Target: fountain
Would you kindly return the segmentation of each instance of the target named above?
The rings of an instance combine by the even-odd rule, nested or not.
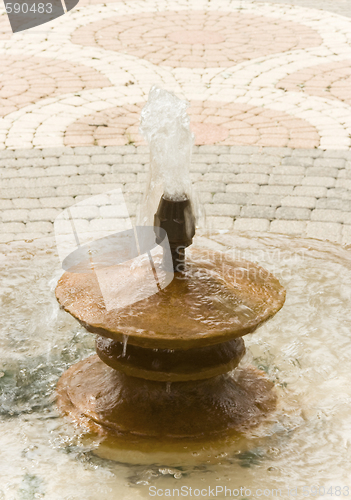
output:
[[[195,233],[195,213],[197,208],[193,201],[189,171],[192,140],[185,103],[166,91],[153,88],[142,114],[141,129],[149,141],[151,154],[151,174],[146,197],[143,223],[150,224],[150,213],[154,215],[154,238],[161,251],[153,256],[153,269],[158,288],[156,293],[121,308],[110,309],[106,307],[97,275],[74,266],[63,274],[56,287],[56,297],[62,308],[79,321],[88,331],[96,334],[96,354],[75,364],[62,375],[57,386],[57,406],[80,425],[101,436],[105,456],[112,456],[121,449],[125,459],[127,449],[148,451],[183,452],[188,455],[189,446],[203,448],[205,443],[222,443],[258,425],[276,406],[276,396],[273,385],[264,372],[251,366],[235,370],[245,353],[243,336],[253,332],[278,312],[285,302],[285,290],[271,273],[254,263],[230,258],[226,253],[191,246]],[[146,272],[143,267],[131,270],[129,261],[113,267],[113,281],[123,280],[128,272],[137,273],[138,280],[131,280],[129,294],[137,296],[146,281]],[[105,255],[100,256],[103,262],[113,262],[113,252],[109,246],[107,260]],[[173,279],[166,287],[158,284],[169,277],[169,273],[174,273]]]
[[[59,308],[54,291],[62,272],[55,243],[52,238],[0,245],[0,326],[0,462],[2,466],[1,500],[48,498],[52,500],[116,500],[146,500],[150,487],[164,490],[185,487],[193,489],[226,486],[232,490],[246,487],[254,498],[256,489],[281,489],[281,498],[303,497],[308,484],[311,496],[323,498],[323,491],[349,484],[351,391],[350,382],[350,329],[349,306],[351,298],[351,251],[333,243],[268,233],[231,232],[206,235],[197,229],[192,245],[187,249],[186,261],[193,246],[209,252],[217,251],[232,259],[256,262],[275,275],[287,290],[287,298],[282,310],[253,334],[245,336],[246,353],[232,374],[236,377],[253,366],[272,381],[277,398],[276,409],[262,417],[261,423],[236,434],[228,430],[228,438],[216,434],[209,444],[206,439],[160,440],[128,435],[125,442],[87,432],[84,427],[73,425],[70,418],[62,418],[52,400],[58,379],[69,367],[95,353],[94,337],[69,314]],[[163,391],[171,397],[178,382],[162,382]],[[126,357],[133,346],[128,341]],[[289,495],[287,487],[298,490]],[[215,497],[225,500],[224,492]],[[118,459],[108,461],[101,455]]]

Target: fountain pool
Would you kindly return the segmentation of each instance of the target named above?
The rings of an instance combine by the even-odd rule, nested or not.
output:
[[[147,499],[155,488],[164,493],[168,489],[186,487],[196,489],[220,486],[235,489],[245,486],[252,494],[246,498],[257,498],[256,489],[281,489],[281,498],[288,498],[287,488],[297,488],[297,498],[303,498],[303,486],[329,487],[348,486],[349,476],[351,431],[350,343],[351,255],[349,251],[332,243],[267,234],[242,234],[224,233],[211,236],[197,235],[193,244],[201,248],[224,251],[257,263],[272,272],[287,290],[287,298],[283,309],[253,335],[245,336],[247,352],[240,366],[251,364],[265,371],[275,385],[278,398],[277,408],[260,426],[246,432],[234,442],[222,443],[222,447],[188,450],[188,460],[155,452],[128,451],[116,461],[97,456],[98,438],[83,431],[61,417],[52,401],[58,379],[68,367],[94,353],[94,336],[88,333],[75,320],[60,309],[54,296],[54,289],[62,273],[53,241],[46,240],[29,243],[14,243],[1,246],[0,271],[1,275],[0,400],[1,433],[0,438],[0,500],[23,500],[41,498],[69,500]],[[313,498],[328,498],[321,488]],[[206,498],[227,498],[220,492]],[[237,498],[245,498],[243,491]]]

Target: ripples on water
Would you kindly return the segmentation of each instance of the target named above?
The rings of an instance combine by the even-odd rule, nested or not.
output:
[[[54,287],[61,273],[57,256],[50,246],[29,244],[2,247],[8,256],[0,260],[1,283],[0,288],[0,417],[1,423],[0,446],[0,500],[28,500],[42,498],[53,500],[101,500],[150,498],[148,488],[152,485],[162,489],[186,486],[197,488],[220,485],[230,488],[282,488],[282,498],[287,498],[287,487],[296,487],[302,493],[302,486],[348,485],[350,462],[351,420],[351,386],[350,382],[351,332],[350,306],[351,290],[351,252],[329,243],[265,235],[253,238],[222,234],[212,239],[198,238],[198,245],[228,251],[235,246],[240,257],[258,262],[276,275],[287,290],[286,304],[280,312],[254,334],[244,337],[248,352],[242,363],[252,363],[266,371],[276,385],[279,396],[278,410],[265,425],[252,431],[246,438],[245,449],[222,457],[219,464],[175,467],[125,465],[96,457],[93,452],[96,443],[83,440],[81,432],[58,415],[52,403],[52,395],[58,378],[70,365],[94,352],[94,337],[86,332],[73,318],[59,309],[54,296]]]

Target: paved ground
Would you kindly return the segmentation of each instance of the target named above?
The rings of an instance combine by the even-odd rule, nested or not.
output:
[[[351,3],[347,0],[276,0],[268,2],[217,0],[178,1],[154,0],[105,1],[81,0],[78,8],[49,24],[13,35],[3,9],[0,18],[0,242],[52,234],[54,218],[61,210],[93,194],[117,187],[123,189],[130,211],[133,216],[145,182],[149,152],[138,132],[140,111],[153,84],[161,86],[190,101],[191,125],[196,137],[192,170],[193,180],[207,211],[209,225],[214,229],[263,230],[303,235],[351,244],[351,18]]]

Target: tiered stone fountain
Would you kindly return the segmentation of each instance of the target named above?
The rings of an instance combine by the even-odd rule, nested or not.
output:
[[[170,244],[174,277],[170,284],[149,297],[121,309],[107,310],[95,273],[65,272],[59,281],[56,290],[56,297],[63,308],[73,316],[90,332],[97,334],[96,345],[97,354],[74,365],[61,377],[57,389],[57,403],[62,411],[90,430],[117,440],[124,440],[124,446],[146,442],[155,449],[162,443],[183,443],[215,439],[230,435],[257,424],[265,414],[275,408],[276,398],[272,384],[262,372],[253,367],[234,371],[245,352],[243,336],[254,331],[281,308],[285,299],[285,291],[274,276],[254,263],[230,259],[225,253],[193,247],[183,250],[192,243],[195,230],[192,206],[188,187],[183,185],[176,196],[165,189],[154,218],[156,242],[162,244],[159,227],[165,229]],[[127,271],[140,273],[139,280],[133,280],[131,287],[136,289],[143,284],[143,271],[130,271],[130,263],[119,264],[121,276]],[[153,260],[159,277],[167,270],[168,261],[160,255]],[[151,139],[150,146],[153,154],[153,143]],[[115,269],[114,279],[119,279]]]

